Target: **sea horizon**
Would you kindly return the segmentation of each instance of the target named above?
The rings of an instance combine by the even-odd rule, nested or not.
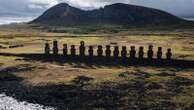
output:
[[[36,17],[0,17],[0,25],[5,25],[15,23],[19,23],[28,22],[34,19]]]

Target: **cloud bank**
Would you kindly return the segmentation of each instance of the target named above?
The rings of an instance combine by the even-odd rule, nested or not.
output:
[[[37,16],[44,12],[47,9],[52,6],[62,2],[65,2],[73,6],[75,6],[84,9],[92,9],[102,7],[105,5],[116,3],[123,3],[139,5],[149,7],[160,9],[181,17],[194,17],[194,0],[1,0],[0,3],[0,16]]]

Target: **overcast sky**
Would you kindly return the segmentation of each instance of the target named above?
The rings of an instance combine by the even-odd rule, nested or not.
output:
[[[183,17],[194,17],[194,0],[0,0],[0,16],[18,16],[20,17],[37,16],[44,12],[44,11],[50,7],[59,3],[64,2],[68,3],[71,5],[85,9],[89,9],[101,7],[108,4],[116,3],[120,2],[121,3],[127,3],[139,5],[156,8],[164,10],[178,16]]]

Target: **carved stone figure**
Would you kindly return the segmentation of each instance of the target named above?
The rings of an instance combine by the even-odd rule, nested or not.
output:
[[[101,48],[104,48],[100,45],[99,44],[97,51],[97,53],[99,57],[103,56],[103,49]]]
[[[115,45],[113,53],[114,57],[118,57],[119,55],[119,48],[120,47],[116,46]]]
[[[167,50],[166,56],[167,60],[171,60],[172,58],[172,53],[170,48],[168,49]]]
[[[105,50],[106,56],[106,57],[110,57],[111,56],[111,52],[110,45],[107,45],[106,48],[106,52]]]
[[[121,56],[124,58],[128,57],[127,56],[127,50],[126,46],[122,46]]]
[[[162,47],[158,47],[157,55],[157,59],[160,60],[162,59]]]
[[[93,57],[94,55],[94,53],[93,46],[89,46],[89,48],[88,52],[90,57]]]
[[[80,55],[81,56],[85,56],[85,44],[83,40],[82,42],[81,40],[79,49]]]
[[[54,55],[58,55],[58,43],[55,39],[55,41],[53,41],[53,53]]]
[[[45,43],[45,54],[48,55],[50,54],[50,48],[49,43]]]
[[[68,49],[67,44],[63,44],[63,55],[66,56],[67,56],[68,52]]]
[[[131,46],[130,54],[130,58],[133,59],[135,59],[136,55],[136,53],[135,46]]]
[[[149,60],[152,60],[153,58],[154,53],[153,50],[153,46],[151,44],[148,49],[147,55]]]
[[[138,55],[139,59],[143,59],[144,57],[144,47],[140,46],[142,47],[139,47],[139,51]]]
[[[76,52],[75,45],[71,45],[71,48],[70,52],[71,50],[71,55],[74,56],[76,55]]]

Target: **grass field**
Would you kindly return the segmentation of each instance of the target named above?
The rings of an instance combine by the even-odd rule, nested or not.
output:
[[[61,110],[63,109],[104,110],[112,109],[119,110],[132,110],[136,109],[145,110],[192,110],[194,106],[194,68],[153,67],[149,66],[145,67],[139,66],[130,66],[126,67],[120,66],[110,66],[94,65],[90,66],[78,63],[67,63],[61,64],[54,62],[28,61],[21,57],[11,56],[0,56],[0,93],[5,93],[10,96],[13,96],[17,99],[54,107]],[[44,45],[47,42],[52,43],[53,40],[58,40],[61,50],[63,42],[69,45],[74,44],[78,47],[79,43],[81,40],[85,41],[86,45],[105,45],[109,44],[112,46],[116,45],[123,46],[127,46],[129,51],[130,46],[135,45],[137,49],[140,46],[144,46],[146,52],[148,45],[153,45],[155,52],[159,46],[163,47],[163,51],[165,52],[167,48],[172,48],[174,59],[194,60],[194,34],[190,32],[181,32],[177,33],[173,32],[153,33],[146,32],[142,33],[135,32],[111,34],[72,34],[50,33],[21,33],[14,33],[5,34],[5,32],[1,32],[0,37],[0,53],[43,53]],[[22,47],[12,48],[8,48],[15,45],[22,45]]]

